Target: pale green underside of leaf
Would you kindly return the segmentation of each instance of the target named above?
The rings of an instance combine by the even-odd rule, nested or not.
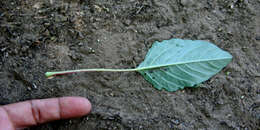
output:
[[[164,89],[168,91],[175,91],[179,89],[183,89],[185,87],[194,87],[195,85],[207,80],[211,77],[217,73],[229,63],[232,59],[232,57],[229,53],[206,41],[194,40],[170,39],[172,40],[165,40],[161,42],[155,42],[152,47],[147,54],[144,61],[138,66],[137,71],[141,73],[147,81],[148,80],[155,88],[160,90]]]

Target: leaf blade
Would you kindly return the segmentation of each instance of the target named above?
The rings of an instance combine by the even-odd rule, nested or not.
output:
[[[195,85],[207,80],[218,72],[228,64],[232,60],[232,56],[227,52],[208,42],[204,41],[196,40],[195,41],[189,40],[175,39],[171,39],[160,42],[155,42],[152,47],[148,52],[146,56],[144,61],[137,67],[137,71],[143,75],[145,79],[149,81],[155,87],[160,90],[164,89],[168,91],[175,91],[179,89],[183,89],[185,87],[192,87]],[[153,71],[153,73],[149,72]]]

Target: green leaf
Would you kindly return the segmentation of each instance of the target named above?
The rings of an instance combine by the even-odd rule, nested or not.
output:
[[[149,81],[156,88],[160,90],[164,89],[168,91],[175,91],[179,89],[183,89],[185,87],[196,87],[196,85],[202,82],[207,80],[218,72],[228,64],[232,60],[232,56],[227,52],[222,50],[216,46],[208,42],[199,40],[192,41],[192,40],[173,39],[160,42],[155,42],[152,47],[147,54],[144,61],[136,68],[132,69],[106,69],[102,68],[86,69],[72,70],[53,72],[45,72],[46,77],[52,78],[54,76],[82,72],[102,72],[106,71],[111,72],[118,72],[137,71],[143,75],[145,79]]]
[[[168,91],[175,91],[179,89],[183,89],[185,87],[195,87],[195,85],[207,80],[211,77],[217,73],[228,64],[232,60],[232,56],[227,52],[208,42],[199,40],[193,40],[172,39],[170,40],[165,40],[161,42],[155,42],[152,47],[147,54],[144,61],[140,64],[136,70],[142,74],[146,80],[150,82],[156,88],[160,90],[164,89]]]

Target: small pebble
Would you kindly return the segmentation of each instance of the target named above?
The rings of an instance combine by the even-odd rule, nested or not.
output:
[[[228,113],[227,118],[230,118],[231,116],[231,114],[229,114]]]
[[[260,98],[256,99],[252,105],[251,104],[251,109],[254,109],[260,107],[260,99],[258,99]]]
[[[260,105],[260,99],[256,99],[258,100],[255,100],[254,104],[259,107]]]
[[[42,3],[38,2],[32,6],[34,7],[32,8],[40,9],[41,8],[41,4]]]
[[[82,46],[84,44],[81,42],[77,45]]]
[[[30,91],[33,90],[29,87],[26,88]]]
[[[34,83],[33,86],[36,90],[37,88],[37,87]]]
[[[255,38],[256,40],[260,40],[260,36],[256,36]]]
[[[184,6],[188,6],[188,7],[193,5],[194,3],[194,1],[192,0],[181,0],[181,4]]]

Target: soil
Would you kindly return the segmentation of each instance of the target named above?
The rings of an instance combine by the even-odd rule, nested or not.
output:
[[[0,105],[32,99],[66,96],[80,96],[88,98],[92,103],[93,109],[90,115],[80,118],[53,122],[30,128],[40,130],[128,129],[160,129],[164,130],[169,129],[185,130],[189,129],[214,130],[226,129],[247,130],[260,129],[260,0],[217,0],[213,1],[205,0],[196,1],[190,0],[86,0],[0,0]],[[158,91],[137,72],[122,72],[118,73],[98,72],[82,73],[59,77],[52,79],[46,79],[44,73],[48,71],[87,68],[134,68],[142,62],[148,50],[154,41],[160,41],[171,38],[197,39],[210,41],[233,55],[233,61],[218,74],[196,88],[187,88],[176,92]]]

